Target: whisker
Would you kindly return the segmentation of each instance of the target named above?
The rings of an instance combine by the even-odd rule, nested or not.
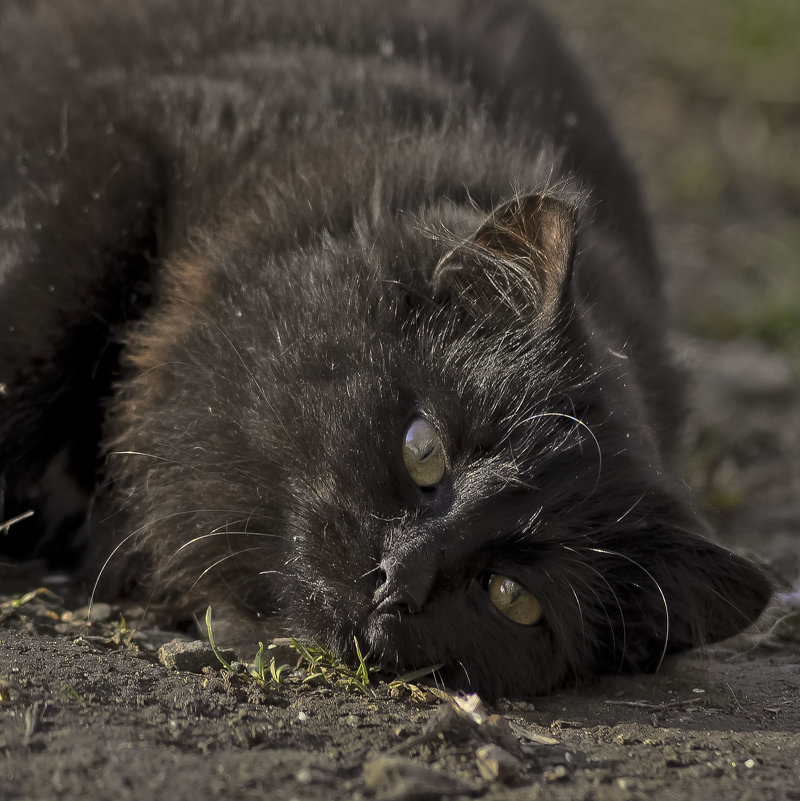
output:
[[[588,562],[580,558],[577,552],[574,548],[561,544],[563,549],[576,555],[577,560],[580,565],[594,573],[606,586],[610,592],[617,607],[622,625],[622,648],[618,670],[621,670],[623,664],[627,646],[627,630],[624,613],[618,596],[612,585],[601,572]],[[612,648],[616,653],[616,639],[613,625],[609,614],[604,603],[600,596],[590,583],[581,576],[577,575],[575,577],[581,579],[584,583],[591,591],[597,600],[600,608],[605,616],[612,639]]]
[[[264,532],[258,532],[246,530],[222,530],[220,526],[218,529],[195,537],[185,542],[176,549],[166,562],[168,563],[178,556],[179,553],[185,549],[204,540],[216,537],[222,537],[230,535],[250,535],[256,537],[262,537],[280,539],[280,535],[271,534]]]
[[[618,523],[625,519],[641,502],[644,498],[646,494],[646,490],[640,494],[640,495],[634,502],[621,516],[616,519],[615,523]]]
[[[467,668],[463,661],[459,659],[460,660],[456,660],[458,664],[463,672],[465,676],[467,681],[467,685],[471,687],[472,685],[471,677]]]
[[[87,609],[87,620],[90,619],[95,594],[98,588],[100,580],[105,570],[110,562],[120,549],[131,539],[141,532],[146,526],[142,526],[129,534],[120,541],[113,549],[101,566],[91,592]]]
[[[230,559],[252,551],[264,550],[264,547],[254,547],[241,550],[228,554],[205,568],[193,583],[189,589],[190,593],[202,579],[206,575],[212,570]]]
[[[361,574],[360,578],[365,578],[371,574],[376,572],[380,570],[381,568],[379,563],[375,567],[370,570],[366,571],[365,573]]]
[[[139,456],[148,458],[208,476],[215,479],[235,484],[235,479],[228,476],[221,472],[221,468],[231,471],[235,476],[248,479],[258,485],[261,479],[260,475],[245,470],[230,463],[223,465],[206,465],[195,462],[196,455],[184,453],[175,447],[171,448],[187,461],[179,461],[178,459],[151,453],[131,450],[116,450],[108,452],[108,456]],[[103,486],[109,486],[107,481]]]
[[[431,676],[434,682],[437,689],[442,690],[444,689],[444,681],[441,675],[439,669],[431,671]]]
[[[206,373],[210,373],[217,377],[232,383],[230,379],[216,371],[211,370],[207,364],[197,364],[176,360],[171,361],[164,361],[150,367],[138,374],[140,378],[152,372],[165,367],[176,366],[185,367],[193,369],[201,370]]]
[[[585,429],[594,442],[598,456],[598,472],[592,489],[586,497],[593,495],[599,484],[602,473],[603,465],[603,458],[601,446],[596,436],[589,425],[574,415],[558,412],[542,412],[530,416],[527,420],[532,420],[550,417],[564,418],[573,422]]]
[[[670,618],[668,602],[664,592],[659,583],[652,574],[645,567],[635,560],[622,553],[594,547],[589,547],[588,550],[598,553],[623,559],[641,570],[653,583],[658,591],[664,606],[665,616],[665,627],[664,642],[661,654],[655,670],[659,670],[667,653],[670,630]]]
[[[93,600],[103,574],[110,562],[115,556],[130,540],[134,538],[147,528],[173,518],[185,515],[196,514],[222,513],[227,514],[237,514],[238,510],[210,509],[189,509],[170,513],[145,523],[128,534],[115,546],[101,566],[93,586],[90,596],[88,607],[89,611],[91,611]]]

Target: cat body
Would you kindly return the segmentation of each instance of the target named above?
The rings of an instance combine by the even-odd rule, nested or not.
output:
[[[283,2],[143,2],[128,10],[112,0],[5,4],[0,14],[2,184],[0,188],[0,459],[7,519],[32,508],[35,516],[10,528],[4,546],[17,557],[38,551],[63,560],[76,545],[111,556],[106,576],[135,575],[173,609],[187,611],[222,601],[265,625],[280,618],[291,634],[317,639],[347,658],[358,641],[377,661],[399,670],[437,665],[448,682],[492,695],[540,692],[590,672],[656,669],[666,654],[728,636],[755,620],[769,597],[769,584],[751,564],[707,540],[672,471],[681,401],[664,343],[664,314],[650,233],[635,180],[575,68],[538,10],[521,0],[413,2],[397,7],[368,0]]]

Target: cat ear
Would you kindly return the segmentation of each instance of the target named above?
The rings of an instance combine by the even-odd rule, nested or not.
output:
[[[664,656],[725,639],[743,630],[756,621],[771,597],[771,583],[756,565],[695,532],[700,524],[688,510],[683,510],[675,525],[626,534],[615,542],[603,543],[605,565],[599,568],[615,594],[608,607],[618,609],[614,646],[605,649],[605,670],[653,670],[658,668]]]
[[[448,253],[437,267],[434,278],[438,288],[445,288],[476,311],[488,311],[499,304],[520,312],[534,310],[548,316],[554,315],[567,299],[574,257],[577,222],[577,210],[564,201],[550,195],[530,194],[516,197],[495,209],[470,239]]]

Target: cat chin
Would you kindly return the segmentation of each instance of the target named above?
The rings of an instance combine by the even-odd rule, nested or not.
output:
[[[390,673],[401,676],[416,671],[430,671],[429,679],[452,690],[476,692],[488,701],[503,696],[540,695],[551,691],[568,680],[571,672],[566,655],[555,647],[554,639],[547,626],[529,627],[521,637],[519,628],[490,614],[473,617],[465,613],[462,598],[445,599],[420,613],[379,612],[370,614],[356,627],[337,627],[337,632],[317,633],[317,638],[325,641],[344,660],[353,662],[356,656],[354,642],[358,642],[362,654],[369,654],[368,660]]]
[[[460,653],[442,653],[434,642],[418,643],[405,637],[393,641],[395,653],[399,653],[399,659],[384,661],[383,668],[400,675],[417,671],[430,670],[430,680],[455,691],[475,692],[489,702],[503,696],[515,697],[545,694],[564,684],[570,675],[565,659],[558,659],[549,648],[539,649],[506,648],[496,638],[487,640],[480,645],[472,643]],[[402,650],[408,644],[409,651]]]
[[[366,623],[362,628],[364,640],[369,651],[380,664],[390,670],[401,673],[441,664],[445,657],[435,639],[431,637],[432,628],[429,614],[411,615],[405,616],[401,613],[379,612],[370,615]]]

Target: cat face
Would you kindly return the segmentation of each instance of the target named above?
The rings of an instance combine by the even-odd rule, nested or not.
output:
[[[398,671],[437,665],[447,684],[475,689],[489,696],[545,692],[566,679],[599,671],[653,670],[667,654],[730,635],[756,618],[769,594],[768,585],[751,565],[702,538],[703,526],[664,480],[658,458],[634,410],[625,411],[627,370],[597,360],[570,292],[575,220],[568,205],[534,196],[512,202],[489,218],[474,237],[440,260],[429,297],[395,291],[383,296],[385,325],[370,324],[371,336],[342,326],[338,341],[317,342],[297,354],[283,384],[301,389],[285,444],[291,458],[282,605],[301,630],[345,655],[353,655],[354,639],[376,660]]]
[[[629,362],[610,352],[599,331],[586,325],[586,309],[573,284],[576,213],[562,200],[534,195],[505,204],[450,250],[394,218],[316,242],[265,264],[252,237],[211,248],[206,258],[225,270],[172,266],[174,300],[127,345],[134,376],[120,392],[110,419],[127,424],[116,438],[109,468],[143,550],[153,557],[154,582],[170,599],[199,592],[199,603],[232,598],[262,615],[280,615],[291,634],[316,639],[345,657],[354,655],[355,639],[371,659],[400,672],[435,666],[446,683],[492,696],[546,692],[565,680],[602,671],[654,670],[667,654],[728,636],[753,621],[769,598],[769,584],[752,565],[701,537],[703,526],[666,478]]]

